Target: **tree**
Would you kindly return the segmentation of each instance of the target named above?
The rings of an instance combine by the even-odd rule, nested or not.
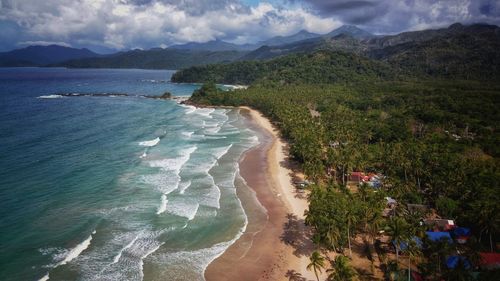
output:
[[[331,264],[332,268],[327,270],[328,273],[329,271],[328,280],[331,281],[349,281],[353,279],[356,275],[356,273],[353,269],[349,264],[349,259],[346,257],[342,255],[337,255],[339,256],[336,256],[334,261],[331,262]]]
[[[500,223],[500,209],[497,203],[499,202],[492,201],[487,198],[483,198],[478,200],[471,204],[474,211],[470,212],[475,216],[475,221],[480,228],[480,233],[479,238],[481,242],[482,235],[487,234],[489,238],[490,249],[493,253],[493,235],[499,231]]]
[[[411,281],[411,259],[419,256],[422,254],[421,250],[421,246],[416,240],[412,239],[410,239],[407,244],[406,249],[403,251],[408,254],[408,281]]]
[[[324,258],[318,251],[314,251],[311,256],[310,259],[310,263],[307,265],[306,269],[310,271],[311,269],[313,270],[318,281],[319,281],[319,279],[318,270],[320,274],[321,273],[323,268],[324,268],[324,263],[325,259]]]
[[[405,242],[409,240],[408,225],[406,221],[402,218],[398,217],[394,217],[393,216],[386,227],[386,233],[391,237],[391,241],[394,243],[396,251],[396,262],[398,262],[399,256],[400,246],[402,242]]]

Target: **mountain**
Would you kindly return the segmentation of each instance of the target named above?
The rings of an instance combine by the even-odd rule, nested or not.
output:
[[[239,45],[231,43],[226,42],[221,40],[213,40],[206,42],[202,43],[192,42],[180,45],[175,45],[168,48],[171,49],[187,50],[202,51],[243,51],[252,50],[257,48],[256,46],[247,44],[245,45]]]
[[[32,66],[42,66],[61,62],[73,59],[78,59],[95,57],[99,57],[100,55],[87,49],[78,49],[56,45],[51,45],[47,46],[31,46],[24,48],[0,53],[0,67]]]
[[[360,54],[365,50],[365,45],[359,40],[347,35],[341,34],[335,37],[330,37],[324,36],[305,40],[278,46],[263,46],[243,56],[240,60],[266,60],[290,54],[305,53],[310,53],[319,50],[329,50],[350,52]]]
[[[375,59],[387,62],[400,71],[409,74],[419,73],[426,76],[459,79],[474,79],[479,80],[500,79],[500,27],[494,25],[476,24],[466,26],[459,24],[454,24],[447,28],[410,32],[368,40],[365,55]]]
[[[60,66],[74,68],[131,68],[154,69],[177,69],[184,68],[196,65],[201,65],[215,63],[226,63],[234,61],[247,53],[238,51],[222,51],[218,52],[212,51],[200,51],[184,49],[170,49],[155,48],[148,50],[134,50],[96,58],[92,58],[72,60],[50,66]]]
[[[344,25],[340,27],[322,36],[331,38],[332,37],[336,37],[343,34],[348,35],[354,38],[359,39],[366,39],[375,37],[376,36],[364,30],[352,25]]]
[[[288,44],[292,43],[309,39],[316,38],[320,36],[319,34],[311,33],[305,30],[304,30],[299,31],[299,32],[289,36],[277,36],[264,41],[262,41],[257,44],[259,46],[276,46]]]
[[[320,35],[311,33],[303,33],[305,39],[292,41],[290,38],[291,43],[284,43],[276,45],[264,45],[241,58],[241,60],[252,60],[269,59],[293,53],[306,53],[322,49],[335,50],[340,50],[358,53],[363,47],[360,41],[376,37],[374,35],[366,31],[351,25],[344,25],[324,35]],[[301,36],[294,36],[300,33],[300,32],[291,37],[298,40]]]
[[[243,56],[239,61],[252,61],[269,60],[278,57],[286,57],[292,55],[305,55],[322,51],[329,51],[349,53],[357,55],[389,65],[395,74],[406,77],[419,78],[429,78],[475,80],[500,80],[500,27],[494,25],[476,24],[466,26],[459,24],[454,24],[447,28],[402,33],[395,35],[365,39],[358,39],[346,34],[341,34],[330,38],[326,36],[301,41],[290,44],[271,47],[264,46]],[[238,65],[244,70],[249,66]]]

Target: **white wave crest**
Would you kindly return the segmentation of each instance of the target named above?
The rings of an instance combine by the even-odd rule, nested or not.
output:
[[[190,114],[196,111],[196,107],[189,105],[180,105],[185,108],[186,108],[185,114],[188,115],[186,114]]]
[[[176,200],[174,200],[167,206],[167,210],[166,211],[171,214],[186,218],[190,221],[193,220],[197,213],[198,212],[199,204],[190,198],[176,198]]]
[[[160,142],[160,138],[158,137],[152,140],[139,142],[139,145],[142,146],[151,147],[155,146]]]
[[[212,150],[211,153],[218,161],[222,156],[223,156],[228,153],[228,152],[231,148],[234,145],[232,144],[231,144],[226,147],[217,148]]]
[[[212,117],[211,114],[216,110],[213,108],[197,108],[195,111],[196,114],[211,118]]]
[[[185,190],[191,185],[191,181],[189,180],[190,181],[180,183],[179,186],[179,192],[180,194],[184,194]]]
[[[171,158],[159,160],[151,161],[150,164],[151,167],[156,167],[160,168],[165,171],[179,171],[186,162],[190,159],[190,155],[195,151],[197,150],[197,146],[193,146],[179,151],[180,156],[175,158]]]
[[[53,95],[44,95],[37,97],[40,99],[50,99],[63,98],[63,96],[61,95],[51,94]]]
[[[140,236],[136,236],[133,240],[120,250],[118,254],[114,257],[113,262],[110,264],[114,264],[117,263],[120,259],[122,255],[122,253],[131,247],[139,237]]]
[[[190,131],[192,132],[182,132],[181,134],[186,137],[191,138],[194,133],[194,131]]]
[[[198,148],[195,146],[179,151],[180,156],[173,158],[151,161],[149,163],[151,167],[156,167],[160,168],[165,172],[152,175],[144,176],[143,181],[154,186],[161,192],[166,195],[177,189],[179,185],[181,178],[179,174],[181,169],[189,160],[191,154]]]
[[[64,265],[70,262],[76,258],[91,245],[92,236],[97,232],[94,230],[91,235],[90,235],[83,241],[71,249],[66,252],[64,258],[52,267],[52,269],[56,268],[59,266]],[[44,281],[49,280],[49,276],[50,272],[43,276],[40,280]]]
[[[161,214],[166,211],[167,207],[167,204],[168,202],[166,194],[162,194],[161,199],[161,203],[156,213],[157,215]]]

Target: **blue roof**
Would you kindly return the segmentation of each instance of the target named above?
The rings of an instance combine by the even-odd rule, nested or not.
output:
[[[435,242],[442,240],[440,239],[445,239],[449,241],[449,243],[452,243],[453,240],[452,239],[449,233],[450,232],[431,232],[430,231],[426,232],[426,234],[429,239]]]
[[[416,245],[418,248],[422,248],[423,243],[422,243],[421,239],[415,236],[411,239],[414,241],[415,241]],[[408,243],[404,242],[400,242],[400,250],[405,251],[408,247]],[[396,243],[394,241],[392,242],[395,247]]]
[[[463,227],[459,227],[453,230],[453,232],[454,236],[458,237],[463,236],[470,236],[471,232],[472,231],[468,228]]]
[[[451,256],[446,260],[446,264],[448,268],[452,269],[457,267],[459,262],[460,260],[466,269],[470,269],[471,268],[471,264],[470,263],[465,257],[457,256]]]

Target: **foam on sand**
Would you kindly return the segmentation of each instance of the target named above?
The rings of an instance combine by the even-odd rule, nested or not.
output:
[[[142,256],[141,255],[140,264],[141,271],[140,272],[141,280],[145,279],[144,278],[143,266],[144,264],[143,260],[153,253],[157,251],[164,243],[162,243],[160,244],[154,248],[147,252]]]
[[[139,145],[142,146],[151,147],[155,146],[160,142],[160,138],[158,137],[152,140],[139,142]]]
[[[61,95],[54,94],[50,95],[44,95],[37,97],[40,99],[50,99],[63,98],[63,96]]]

